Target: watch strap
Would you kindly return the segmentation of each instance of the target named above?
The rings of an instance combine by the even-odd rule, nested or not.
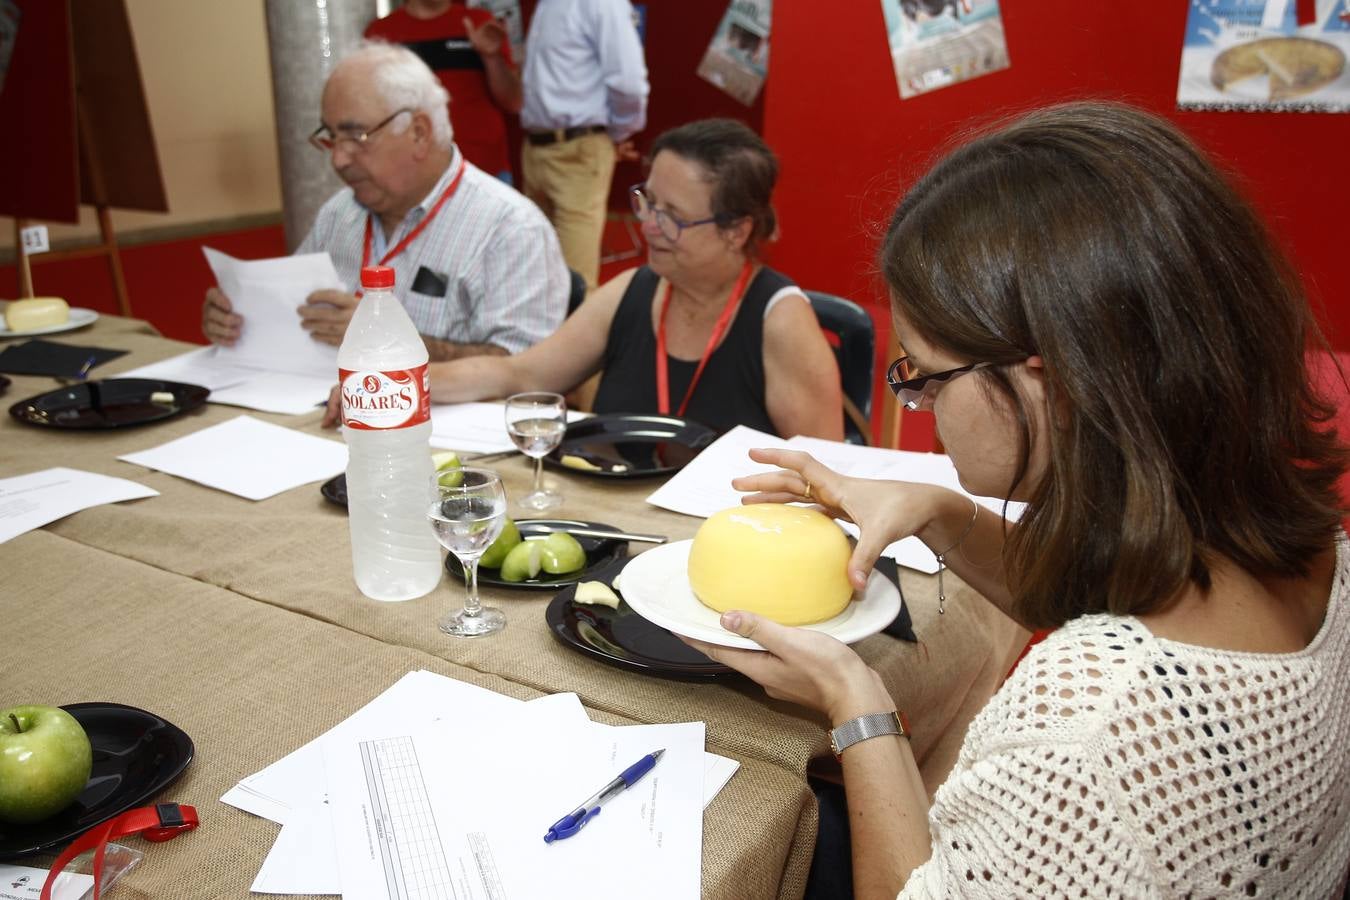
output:
[[[871,738],[886,735],[895,735],[908,738],[910,733],[908,722],[900,711],[869,714],[857,717],[841,724],[830,732],[831,747],[836,759],[840,758],[843,751],[852,745]]]

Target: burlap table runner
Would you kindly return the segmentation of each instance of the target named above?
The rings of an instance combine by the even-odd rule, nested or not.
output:
[[[525,700],[538,693],[493,675],[471,671],[419,651],[394,645],[39,531],[0,545],[0,614],[5,624],[4,701],[53,703],[116,701],[152,711],[182,728],[195,742],[195,759],[179,781],[155,799],[195,804],[203,822],[197,831],[160,846],[125,839],[147,854],[140,867],[116,889],[117,896],[131,898],[244,897],[277,833],[278,826],[217,801],[229,787],[336,724],[409,671],[424,668]],[[800,897],[815,827],[814,802],[798,778],[770,763],[742,758],[742,768],[710,806],[704,820],[703,894],[717,898]],[[613,724],[632,724],[621,717],[593,712],[592,717]],[[33,859],[35,866],[51,862],[46,856]]]

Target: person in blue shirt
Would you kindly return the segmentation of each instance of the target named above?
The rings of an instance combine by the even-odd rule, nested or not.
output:
[[[584,277],[589,289],[598,284],[600,248],[615,160],[638,158],[629,139],[645,126],[649,87],[643,51],[629,0],[539,0],[526,40],[521,121],[525,136],[521,159],[525,194],[537,203],[556,228],[567,264]]]

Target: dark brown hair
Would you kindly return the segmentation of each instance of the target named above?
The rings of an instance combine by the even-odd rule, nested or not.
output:
[[[1257,577],[1305,575],[1314,556],[1328,547],[1342,517],[1334,483],[1346,466],[1347,453],[1325,426],[1334,411],[1312,392],[1304,358],[1306,344],[1321,339],[1297,279],[1251,209],[1196,147],[1166,121],[1124,105],[1077,102],[1032,113],[968,143],[942,160],[908,192],[894,215],[880,250],[880,263],[897,308],[924,339],[966,360],[1011,363],[1042,356],[1051,418],[1048,471],[1005,548],[1004,562],[1018,615],[1027,625],[1054,626],[1085,612],[1140,613],[1163,607],[1188,581],[1208,590],[1210,561],[1223,556]],[[971,374],[1006,400],[1021,429],[1018,482],[1027,472],[1032,421],[1005,370],[994,366]]]
[[[719,227],[727,228],[744,218],[751,218],[753,227],[745,248],[752,255],[760,243],[772,237],[777,229],[776,215],[771,204],[772,193],[778,176],[778,160],[762,138],[745,125],[732,119],[715,118],[692,122],[664,132],[653,143],[650,156],[653,160],[663,150],[699,164],[707,172],[712,184],[711,211]]]

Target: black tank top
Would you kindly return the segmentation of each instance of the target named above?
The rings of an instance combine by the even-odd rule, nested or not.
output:
[[[785,276],[765,266],[753,277],[725,339],[711,356],[685,410],[685,417],[723,432],[738,424],[777,434],[766,408],[763,354],[763,320],[767,302],[782,289],[796,286]],[[656,341],[651,318],[659,277],[645,265],[634,274],[611,324],[604,356],[604,369],[593,406],[597,413],[658,413],[655,377]],[[669,357],[669,413],[675,416],[699,362]]]

